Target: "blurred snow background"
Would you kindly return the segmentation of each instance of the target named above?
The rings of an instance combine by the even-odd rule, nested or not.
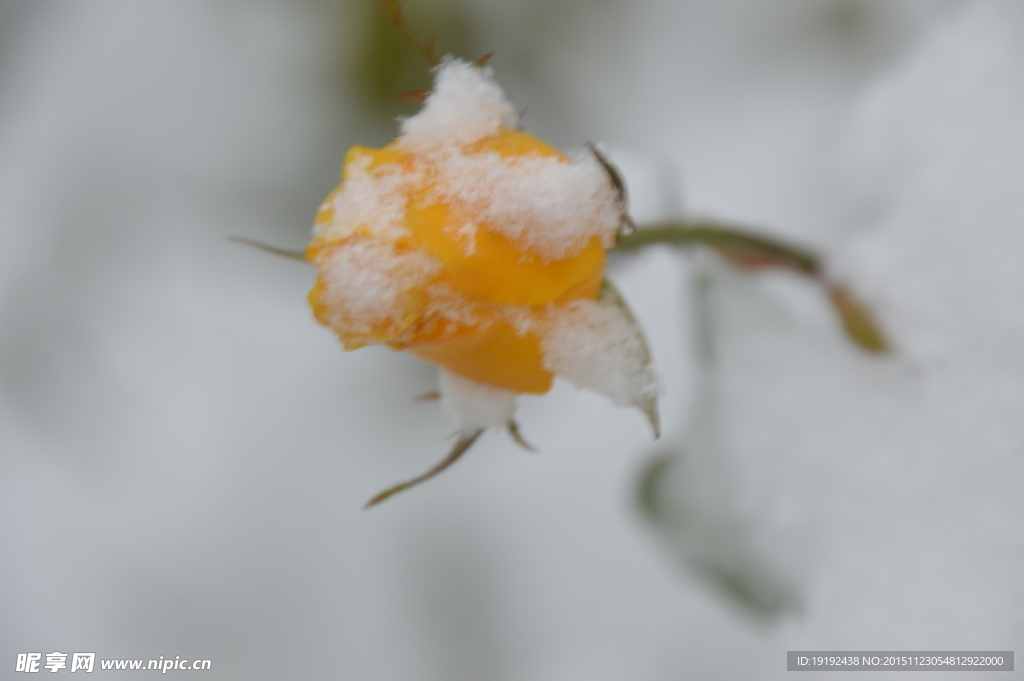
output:
[[[665,441],[652,446],[641,416],[565,386],[522,405],[520,424],[542,454],[530,455],[491,435],[445,476],[365,514],[358,509],[371,494],[436,462],[451,428],[439,408],[410,399],[436,387],[433,368],[379,348],[345,354],[306,309],[311,270],[228,243],[228,234],[303,247],[316,206],[334,185],[347,146],[384,144],[395,132],[392,93],[414,88],[409,65],[369,2],[0,2],[0,670],[11,676],[16,652],[93,651],[101,658],[209,657],[217,679],[307,678],[542,681],[784,677],[786,649],[1024,649],[1024,267],[1024,14],[1015,3],[855,0],[417,3],[411,12],[447,46],[471,56],[497,50],[495,70],[532,131],[566,148],[603,139],[627,174],[638,219],[657,219],[681,210],[760,226],[819,247],[879,312],[898,350],[884,361],[862,356],[842,338],[820,294],[788,275],[740,275],[717,262],[658,249],[614,263],[612,273],[647,328],[664,381]]]

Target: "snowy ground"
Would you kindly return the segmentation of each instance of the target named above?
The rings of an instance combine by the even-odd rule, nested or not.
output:
[[[209,658],[216,679],[306,678],[543,681],[785,677],[786,649],[1024,649],[1024,283],[1024,13],[1014,3],[775,0],[580,4],[531,44],[534,3],[482,3],[480,35],[498,51],[495,69],[532,130],[566,147],[603,139],[623,165],[642,219],[680,210],[763,226],[823,248],[837,273],[864,293],[892,334],[897,353],[883,361],[863,356],[842,339],[820,294],[788,275],[742,275],[712,260],[657,250],[615,263],[612,273],[648,330],[664,385],[665,441],[651,446],[642,416],[566,386],[523,404],[520,421],[538,456],[491,435],[447,474],[368,513],[358,509],[371,494],[437,461],[451,427],[438,407],[410,399],[437,386],[433,368],[379,348],[343,354],[305,306],[312,271],[227,243],[232,233],[302,246],[315,208],[334,184],[345,147],[362,141],[348,102],[326,95],[329,24],[316,3],[106,2],[0,5],[0,665],[10,675],[18,652],[94,651],[98,658]],[[645,523],[634,503],[635,481],[655,455],[668,462],[657,488],[661,524]]]

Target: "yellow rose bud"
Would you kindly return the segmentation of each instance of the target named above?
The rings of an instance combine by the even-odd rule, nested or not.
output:
[[[493,418],[458,411],[469,429],[503,424],[515,393],[547,393],[557,372],[586,387],[588,370],[637,347],[628,313],[598,309],[607,249],[613,246],[623,218],[622,198],[599,158],[589,154],[571,158],[534,136],[517,129],[517,115],[487,69],[448,58],[437,70],[435,87],[420,113],[402,122],[403,135],[380,150],[356,146],[347,154],[340,186],[326,199],[316,218],[314,238],[306,255],[320,270],[309,298],[317,320],[334,330],[347,350],[378,343],[413,353],[462,379],[443,382],[451,390],[472,390],[476,384],[488,393],[478,403],[495,403]],[[594,385],[624,385],[618,368],[598,379]],[[570,321],[579,319],[580,354],[563,346],[574,341]],[[642,362],[643,391],[650,394],[653,375]],[[637,403],[636,395],[612,395],[618,402]]]

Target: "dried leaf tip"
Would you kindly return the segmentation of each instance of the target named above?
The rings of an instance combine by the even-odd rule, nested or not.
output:
[[[848,337],[864,350],[876,354],[887,354],[891,348],[884,334],[868,308],[854,295],[852,291],[843,285],[831,283],[827,285],[829,297]]]

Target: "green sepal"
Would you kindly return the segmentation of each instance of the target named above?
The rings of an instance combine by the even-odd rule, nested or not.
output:
[[[377,494],[365,504],[364,509],[377,505],[394,495],[428,480],[434,477],[448,468],[466,453],[483,432],[484,429],[478,429],[473,432],[461,435],[455,445],[446,458],[423,474],[417,477],[389,488]]]
[[[532,453],[536,453],[537,450],[523,437],[518,424],[515,420],[510,419],[507,423],[507,429],[510,436],[516,444],[525,450]]]

